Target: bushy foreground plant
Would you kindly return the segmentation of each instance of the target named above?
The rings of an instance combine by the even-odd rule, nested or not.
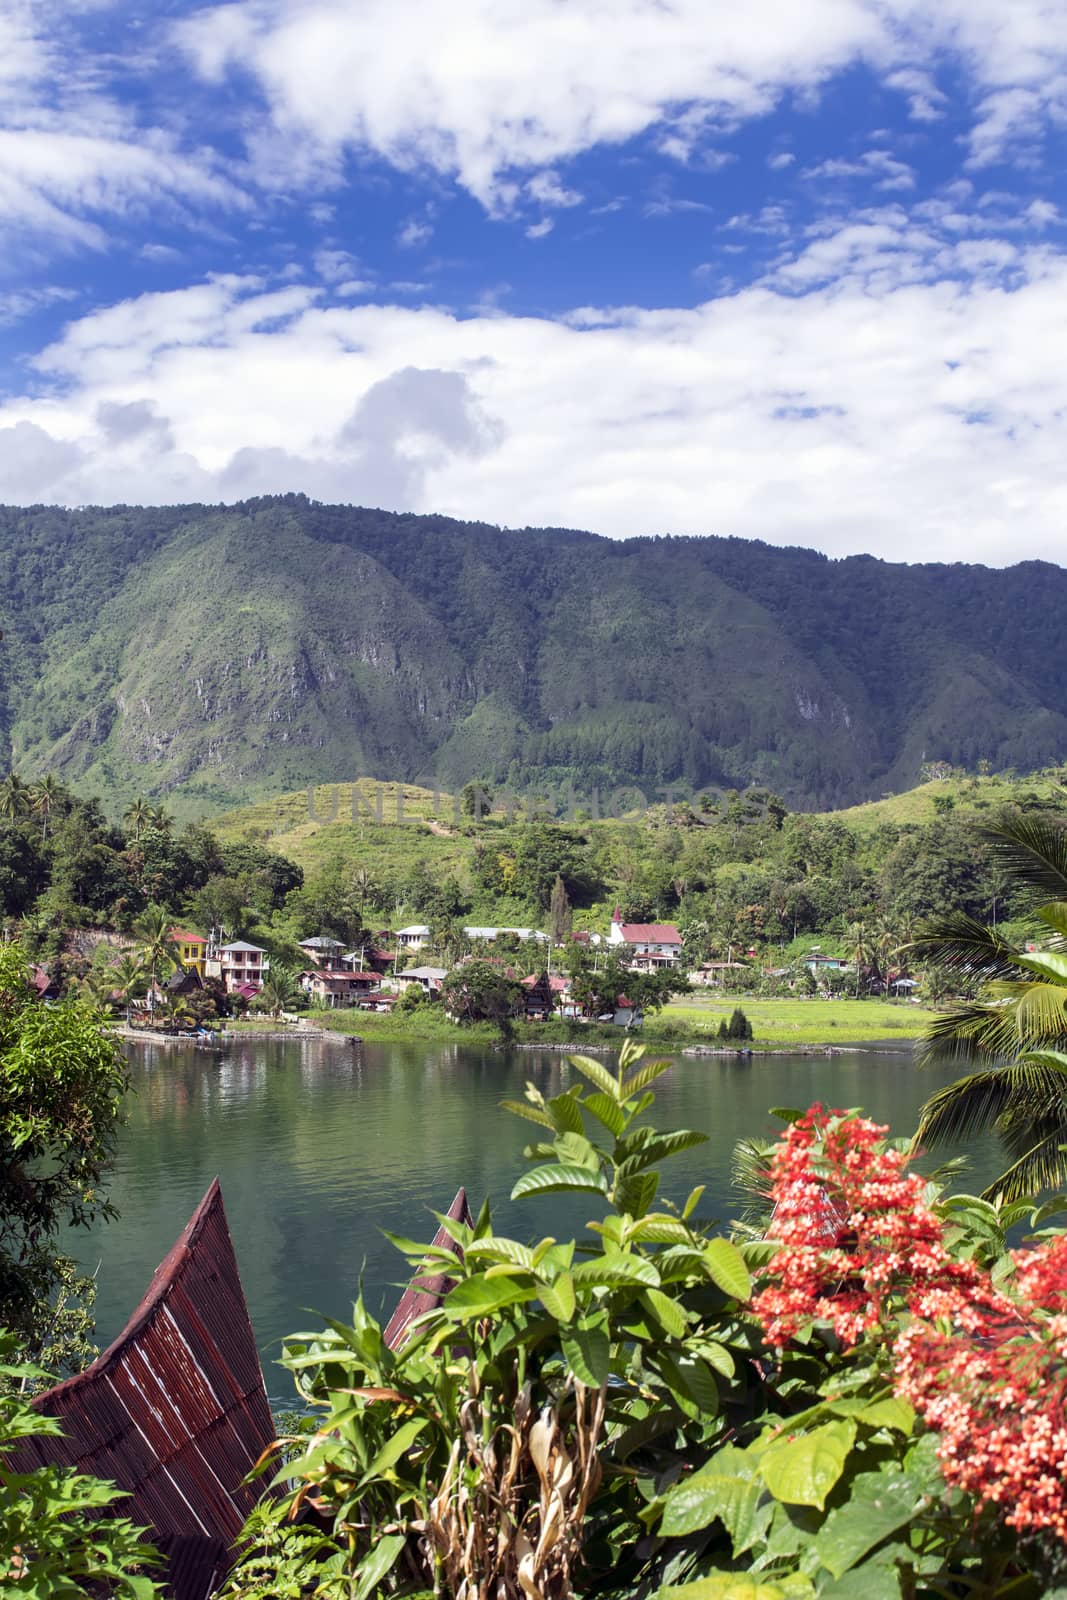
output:
[[[81,1600],[107,1595],[133,1600],[151,1600],[165,1591],[144,1572],[157,1562],[156,1552],[140,1540],[143,1531],[113,1512],[123,1497],[115,1486],[65,1468],[47,1466],[23,1473],[12,1469],[9,1454],[28,1437],[55,1435],[62,1431],[58,1422],[33,1410],[17,1390],[36,1385],[45,1375],[17,1359],[15,1340],[0,1333],[0,1369],[11,1392],[0,1394],[0,1593],[35,1600]]]
[[[312,1439],[282,1439],[281,1497],[258,1508],[228,1593],[246,1600],[313,1594],[336,1600],[431,1592],[456,1600],[559,1600],[574,1594],[683,1600],[776,1600],[797,1596],[966,1596],[1021,1600],[1054,1592],[1064,1550],[1056,1477],[1065,1474],[1067,1339],[1059,1237],[1023,1257],[1006,1250],[1004,1231],[1024,1214],[964,1196],[941,1202],[879,1128],[853,1115],[813,1112],[794,1121],[772,1157],[770,1237],[733,1244],[697,1221],[698,1188],[680,1209],[657,1201],[659,1162],[702,1141],[696,1132],[661,1133],[640,1123],[666,1062],[640,1063],[641,1048],[626,1044],[616,1074],[590,1058],[571,1058],[584,1082],[547,1101],[530,1086],[525,1103],[508,1103],[539,1129],[512,1197],[566,1190],[584,1195],[599,1211],[582,1242],[525,1244],[494,1235],[488,1206],[472,1227],[445,1222],[459,1255],[394,1239],[417,1273],[450,1273],[454,1286],[394,1354],[360,1301],[353,1322],[291,1340],[284,1355],[303,1401],[323,1413]],[[963,1436],[971,1423],[982,1432],[986,1476],[971,1466]],[[999,1384],[1008,1374],[1012,1409],[998,1405]],[[1015,1451],[1005,1472],[996,1460],[1000,1444]]]

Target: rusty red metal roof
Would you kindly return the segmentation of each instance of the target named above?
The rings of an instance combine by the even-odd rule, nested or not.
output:
[[[417,1317],[439,1305],[452,1286],[452,1280],[443,1272],[414,1279],[399,1301],[384,1331],[384,1340],[390,1349],[396,1350],[404,1343],[410,1325]],[[447,1213],[449,1219],[471,1225],[473,1221],[465,1189],[460,1187]],[[453,1249],[459,1257],[460,1252],[446,1229],[442,1225],[433,1236],[432,1247]]]
[[[117,1512],[146,1527],[168,1560],[167,1581],[175,1600],[207,1600],[230,1565],[232,1545],[260,1492],[242,1481],[276,1435],[217,1178],[154,1276],[147,1293],[118,1338],[87,1370],[36,1397],[35,1407],[61,1420],[65,1436],[26,1441],[16,1454],[21,1471],[49,1461],[113,1481],[130,1495],[118,1503]]]

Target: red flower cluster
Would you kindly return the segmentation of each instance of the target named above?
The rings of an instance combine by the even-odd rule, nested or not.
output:
[[[963,1308],[982,1284],[982,1276],[971,1264],[954,1260],[943,1246],[941,1224],[923,1200],[924,1181],[906,1172],[907,1158],[884,1144],[887,1129],[868,1119],[814,1107],[791,1125],[772,1157],[773,1236],[783,1245],[767,1269],[764,1287],[752,1303],[771,1343],[781,1346],[812,1320],[828,1320],[846,1346],[882,1324],[888,1298],[902,1295],[907,1306],[925,1317]]]
[[[895,1343],[896,1372],[894,1387],[940,1435],[938,1454],[946,1480],[1002,1510],[1007,1524],[1020,1530],[1049,1530],[1067,1542],[1067,1262],[1067,1240],[1061,1239],[1042,1249],[1016,1252],[1015,1300],[986,1307],[976,1326],[963,1325],[957,1314],[939,1327],[916,1321]]]
[[[884,1145],[885,1130],[869,1120],[814,1107],[785,1135],[773,1157],[774,1236],[782,1243],[752,1304],[771,1343],[781,1346],[812,1320],[828,1320],[846,1346],[880,1326],[891,1341],[895,1389],[939,1435],[938,1454],[946,1481],[1001,1509],[1007,1523],[1020,1530],[1050,1530],[1067,1543],[1067,1237],[1039,1249],[1016,1251],[1012,1298],[998,1292],[984,1270],[948,1255],[940,1222],[923,1200],[924,1182],[906,1171],[906,1158]],[[906,1318],[903,1332],[894,1324],[898,1314]]]

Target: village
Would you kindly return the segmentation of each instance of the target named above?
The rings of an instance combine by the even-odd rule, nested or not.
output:
[[[395,930],[381,929],[357,948],[347,950],[343,941],[321,933],[298,942],[305,965],[294,977],[300,1008],[319,1011],[356,1010],[388,1014],[405,1002],[447,1000],[448,979],[471,968],[488,969],[513,988],[512,1015],[532,1021],[587,1018],[628,1028],[642,1022],[642,1006],[621,990],[591,1016],[587,1001],[579,1000],[565,945],[554,946],[547,933],[529,927],[469,925],[461,930],[471,949],[450,965],[441,964],[430,925],[414,924]],[[151,978],[146,991],[127,1007],[130,1023],[146,1025],[162,1011],[173,1015],[177,1003],[222,988],[234,1013],[262,1009],[271,996],[271,956],[265,948],[245,940],[226,941],[217,929],[206,935],[174,925],[167,931],[172,972]],[[592,970],[621,970],[638,977],[670,972],[681,989],[689,982],[706,983],[712,975],[705,968],[688,975],[682,960],[682,938],[676,925],[625,923],[616,909],[607,933],[585,932],[569,934],[567,943],[585,953]],[[34,968],[34,984],[42,998],[52,998],[47,970]],[[297,1021],[298,1011],[278,1006],[283,1020]]]
[[[548,934],[532,927],[465,925],[462,929],[465,951],[455,956],[426,923],[373,931],[355,949],[322,932],[299,940],[303,968],[274,975],[268,949],[243,939],[227,940],[219,928],[205,935],[177,925],[167,928],[159,970],[142,982],[143,994],[110,994],[112,1007],[124,1005],[128,1026],[177,1033],[210,1031],[220,1017],[268,1016],[287,1024],[309,1020],[308,1013],[362,1012],[388,1015],[434,1005],[451,1021],[593,1022],[631,1029],[674,996],[692,990],[739,990],[763,977],[797,985],[798,976],[827,996],[855,970],[845,958],[811,949],[797,968],[761,968],[755,947],[724,960],[687,964],[681,932],[674,923],[627,923],[616,907],[606,933],[582,930],[554,943]],[[891,976],[884,992],[896,999],[910,998],[919,981],[901,972]],[[59,996],[46,968],[35,965],[31,980],[41,1000]]]

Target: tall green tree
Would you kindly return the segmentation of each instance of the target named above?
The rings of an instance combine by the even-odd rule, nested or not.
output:
[[[116,1043],[102,1033],[96,1008],[74,999],[55,1006],[41,1006],[28,983],[26,959],[20,945],[0,946],[0,1324],[14,1331],[31,1354],[48,1347],[53,1360],[57,1355],[55,1332],[63,1285],[70,1280],[72,1264],[59,1248],[60,1228],[87,1225],[96,1217],[115,1215],[102,1193],[102,1182],[111,1163],[127,1080],[125,1064]]]
[[[169,913],[161,906],[152,904],[135,924],[133,930],[136,952],[143,966],[148,969],[150,975],[149,1002],[154,1007],[157,978],[173,970],[181,964],[178,948],[171,935],[171,925]]]
[[[20,776],[15,771],[10,771],[0,784],[0,816],[13,820],[23,816],[28,812],[30,803],[30,791]]]

